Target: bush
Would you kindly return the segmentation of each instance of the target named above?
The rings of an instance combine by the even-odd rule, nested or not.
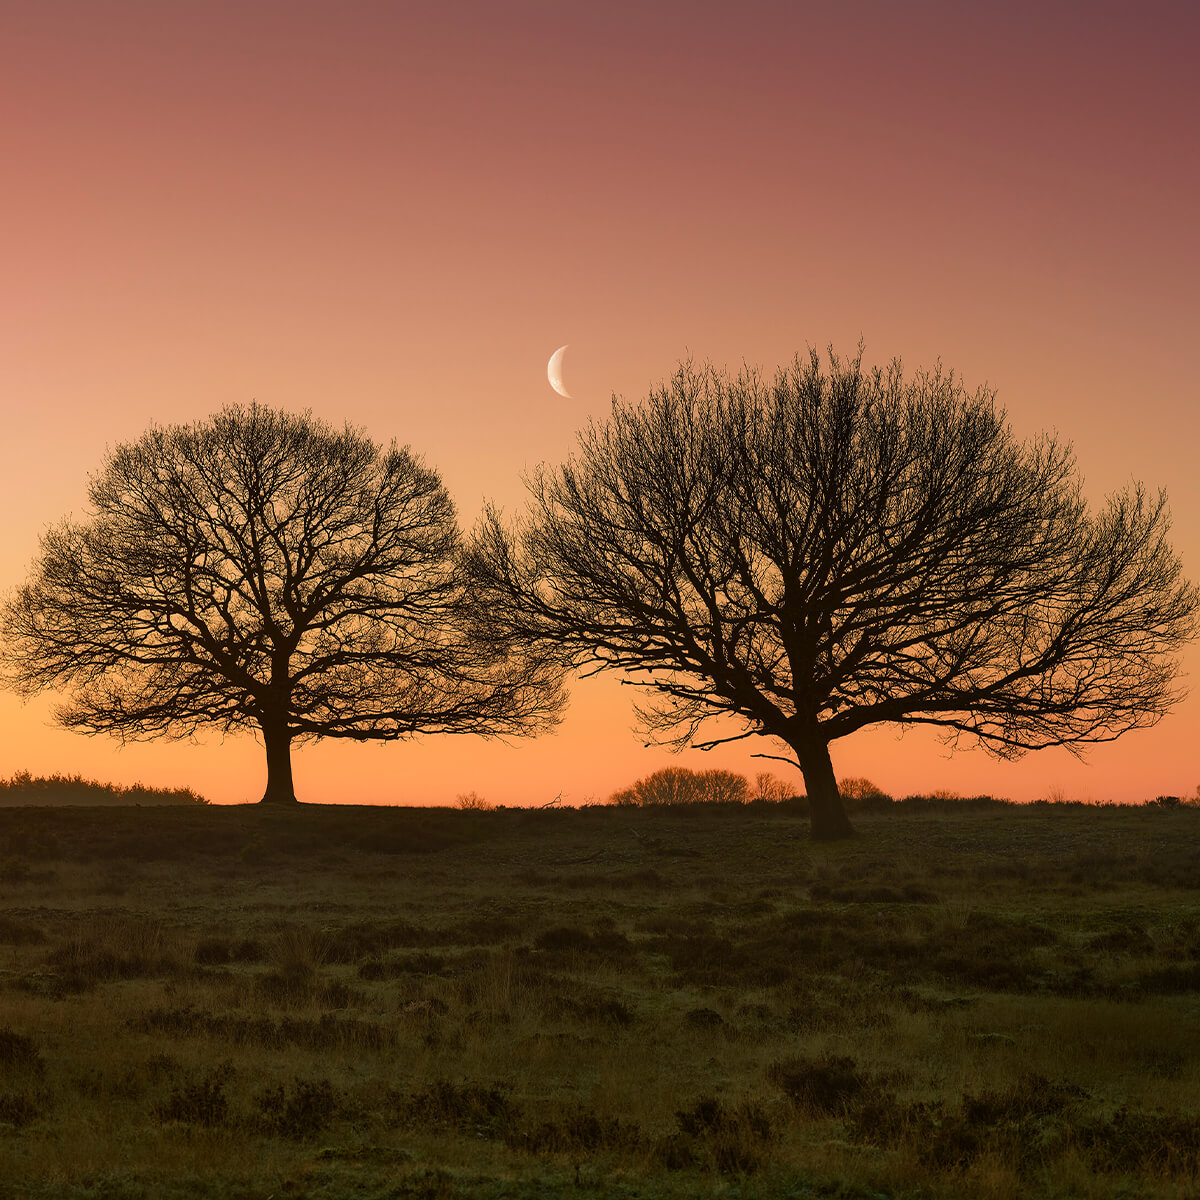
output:
[[[846,809],[852,812],[868,812],[887,811],[894,803],[893,797],[884,792],[869,779],[862,777],[852,777],[840,781],[838,786]]]
[[[610,799],[612,805],[646,807],[691,805],[707,803],[732,804],[745,804],[751,800],[750,785],[744,776],[727,770],[715,769],[697,772],[688,768],[670,767],[661,769],[638,781],[630,787],[614,793]]]
[[[456,805],[460,810],[471,811],[492,811],[496,807],[493,803],[481,797],[472,791],[468,793],[460,793],[456,799]]]
[[[663,1140],[657,1148],[656,1158],[667,1170],[679,1170],[698,1165],[723,1175],[738,1176],[753,1173],[760,1164],[760,1147],[771,1139],[773,1132],[769,1119],[760,1107],[746,1100],[731,1108],[715,1097],[702,1096],[689,1108],[676,1112],[678,1133]]]
[[[210,1127],[223,1124],[228,1116],[228,1101],[224,1090],[235,1069],[227,1062],[211,1070],[200,1079],[182,1084],[173,1090],[167,1100],[154,1107],[154,1116],[161,1122],[176,1122]]]
[[[879,1089],[876,1080],[860,1070],[856,1062],[850,1057],[827,1055],[819,1059],[793,1058],[775,1062],[767,1070],[767,1079],[783,1091],[801,1111],[824,1116],[843,1115],[852,1105],[863,1101]]]
[[[20,1071],[40,1073],[42,1068],[42,1062],[39,1050],[33,1039],[4,1026],[0,1028],[0,1067],[5,1075]]]
[[[0,1125],[10,1125],[18,1128],[29,1123],[39,1115],[40,1110],[38,1105],[30,1097],[15,1093],[0,1093]]]
[[[458,1085],[440,1078],[420,1092],[416,1092],[400,1102],[400,1117],[402,1122],[412,1127],[435,1128],[452,1128],[482,1137],[510,1137],[520,1111],[506,1087],[466,1082]]]
[[[1151,1172],[1184,1177],[1194,1182],[1200,1154],[1200,1118],[1161,1111],[1148,1112],[1123,1106],[1107,1121],[1095,1121],[1084,1126],[1080,1134],[1080,1141],[1094,1168],[1099,1171],[1144,1174]]]
[[[636,1148],[641,1142],[640,1131],[636,1123],[610,1117],[599,1117],[579,1107],[559,1120],[542,1124],[530,1129],[511,1132],[505,1135],[504,1141],[510,1148],[541,1156],[552,1154],[570,1154],[577,1157],[593,1155],[599,1151]]]
[[[255,1101],[258,1112],[256,1124],[265,1132],[293,1140],[306,1140],[323,1131],[337,1116],[341,1107],[335,1087],[327,1079],[309,1080],[296,1077],[289,1089],[281,1085],[266,1089],[257,1096]]]
[[[566,957],[579,956],[593,961],[617,965],[630,962],[636,958],[636,950],[625,934],[619,931],[600,928],[591,931],[571,926],[560,926],[543,931],[534,940],[535,948],[552,957]]]

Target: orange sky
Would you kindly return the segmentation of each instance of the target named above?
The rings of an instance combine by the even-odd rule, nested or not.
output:
[[[576,429],[618,394],[639,397],[684,355],[773,367],[810,343],[918,365],[940,357],[974,385],[992,383],[1020,435],[1051,427],[1073,441],[1092,497],[1137,478],[1169,489],[1177,548],[1193,578],[1200,576],[1200,432],[1193,361],[1200,304],[1198,12],[1188,3],[705,3],[359,3],[0,0],[0,421],[0,589],[20,583],[44,525],[81,506],[106,446],[136,437],[150,422],[189,421],[249,399],[363,425],[378,440],[408,442],[440,470],[469,526],[486,496],[515,506],[523,469],[568,453]],[[708,755],[645,750],[633,730],[629,688],[594,680],[580,686],[560,732],[511,747],[458,737],[374,746],[328,742],[296,752],[296,792],[305,800],[441,803],[471,789],[500,804],[600,798],[662,764],[762,769],[746,743]],[[1093,750],[1085,766],[1056,751],[1000,766],[978,751],[949,756],[928,736],[872,730],[832,746],[838,775],[867,775],[894,794],[933,789],[1127,800],[1197,788],[1199,695],[1151,730]],[[265,774],[262,751],[250,737],[127,746],[54,729],[49,698],[25,705],[0,696],[0,776],[20,769],[197,788],[219,802],[258,798]],[[568,403],[546,385],[545,359],[565,341]],[[1187,658],[1194,688],[1200,649]]]

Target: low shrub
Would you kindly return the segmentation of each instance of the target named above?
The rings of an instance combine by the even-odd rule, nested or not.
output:
[[[42,1114],[41,1106],[31,1097],[22,1093],[0,1092],[0,1125],[8,1125],[18,1128],[25,1126]]]
[[[419,951],[414,953],[390,956],[386,958],[369,958],[358,965],[357,974],[360,979],[373,982],[386,981],[405,976],[430,976],[441,975],[448,970],[451,960],[442,955]]]
[[[327,1079],[310,1080],[296,1077],[290,1086],[276,1085],[259,1093],[254,1100],[256,1111],[251,1123],[260,1131],[292,1140],[307,1140],[322,1132],[340,1113],[342,1104],[335,1086]]]
[[[716,1097],[700,1096],[691,1107],[676,1112],[678,1133],[660,1141],[655,1151],[657,1162],[670,1171],[697,1167],[728,1176],[742,1176],[755,1172],[761,1164],[762,1147],[774,1136],[770,1120],[759,1106],[747,1100],[730,1107]]]
[[[229,1114],[229,1103],[224,1089],[235,1073],[232,1063],[226,1062],[211,1070],[198,1079],[183,1082],[174,1088],[166,1100],[154,1106],[153,1115],[161,1123],[173,1122],[209,1127],[225,1124]]]
[[[493,803],[478,795],[475,791],[465,793],[459,793],[456,799],[456,807],[465,811],[492,811],[496,808]]]
[[[1123,1106],[1108,1120],[1093,1121],[1084,1125],[1078,1134],[1078,1140],[1094,1170],[1142,1175],[1153,1172],[1195,1181],[1200,1165],[1200,1116],[1165,1112],[1161,1110],[1151,1112]]]
[[[1174,963],[1140,972],[1135,978],[1134,985],[1137,990],[1145,994],[1174,995],[1200,993],[1200,961],[1187,963]]]
[[[260,963],[266,960],[267,952],[264,946],[256,940],[244,939],[236,942],[217,937],[203,938],[196,945],[193,952],[193,961],[200,966],[218,966],[234,964],[249,964]]]
[[[326,980],[310,965],[297,962],[259,975],[254,982],[254,990],[263,1001],[278,1007],[291,1007],[312,1005],[331,1010],[343,1009],[351,1005],[357,997],[353,990],[340,980]]]
[[[638,1124],[612,1117],[602,1117],[578,1107],[557,1120],[525,1129],[515,1130],[505,1135],[504,1141],[510,1148],[539,1156],[556,1155],[570,1155],[577,1158],[603,1151],[616,1151],[633,1149],[641,1145],[642,1137]]]
[[[452,1128],[484,1137],[504,1137],[511,1134],[520,1115],[520,1108],[513,1100],[507,1086],[466,1082],[458,1084],[439,1078],[423,1089],[398,1100],[397,1117],[403,1125],[430,1128]]]
[[[0,1066],[6,1074],[21,1072],[41,1072],[43,1065],[39,1049],[33,1038],[15,1031],[4,1025],[0,1030]]]
[[[684,1016],[684,1024],[694,1029],[711,1029],[725,1026],[724,1018],[714,1009],[707,1007],[697,1007],[687,1011]]]
[[[847,1127],[852,1139],[868,1144],[893,1146],[903,1142],[913,1146],[920,1164],[942,1172],[958,1172],[968,1168],[985,1156],[1000,1159],[1025,1176],[1059,1152],[1069,1135],[1069,1123],[1063,1115],[1087,1096],[1082,1090],[1070,1084],[1050,1081],[1038,1074],[1024,1075],[1009,1088],[963,1095],[957,1112],[940,1102],[901,1103],[879,1089],[872,1092],[847,1112]]]
[[[635,1019],[635,1011],[622,1000],[610,994],[576,986],[568,993],[552,992],[541,1001],[539,1006],[546,1016],[571,1019],[581,1023],[607,1025],[622,1027],[631,1025]]]
[[[796,1057],[774,1062],[767,1069],[767,1080],[782,1091],[797,1108],[806,1113],[822,1116],[842,1116],[854,1105],[862,1103],[878,1091],[878,1084],[874,1077],[860,1069],[851,1057],[827,1054],[817,1059]]]
[[[618,965],[627,963],[636,957],[636,949],[624,933],[616,930],[601,928],[589,930],[571,926],[558,926],[541,932],[534,940],[534,948],[553,958],[566,958],[577,956],[599,963]]]
[[[389,1026],[350,1017],[340,1017],[332,1013],[323,1013],[319,1018],[250,1016],[239,1013],[213,1013],[190,1007],[176,1008],[153,1008],[126,1023],[133,1031],[162,1033],[174,1037],[188,1036],[224,1040],[236,1045],[252,1045],[275,1049],[295,1047],[311,1050],[331,1050],[373,1052],[389,1049],[395,1044],[396,1035]]]

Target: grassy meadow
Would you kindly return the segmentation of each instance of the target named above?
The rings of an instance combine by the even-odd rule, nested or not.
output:
[[[806,820],[790,804],[475,811],[303,806],[294,812],[208,806],[0,809],[0,1197],[834,1197],[1197,1197],[1200,1186],[1200,808],[965,805],[858,815],[852,842],[812,845]]]

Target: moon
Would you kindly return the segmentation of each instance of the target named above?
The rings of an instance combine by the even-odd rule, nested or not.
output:
[[[547,378],[554,391],[568,400],[572,399],[564,385],[562,372],[564,356],[569,344],[564,344],[553,353],[549,360],[547,367]]]

